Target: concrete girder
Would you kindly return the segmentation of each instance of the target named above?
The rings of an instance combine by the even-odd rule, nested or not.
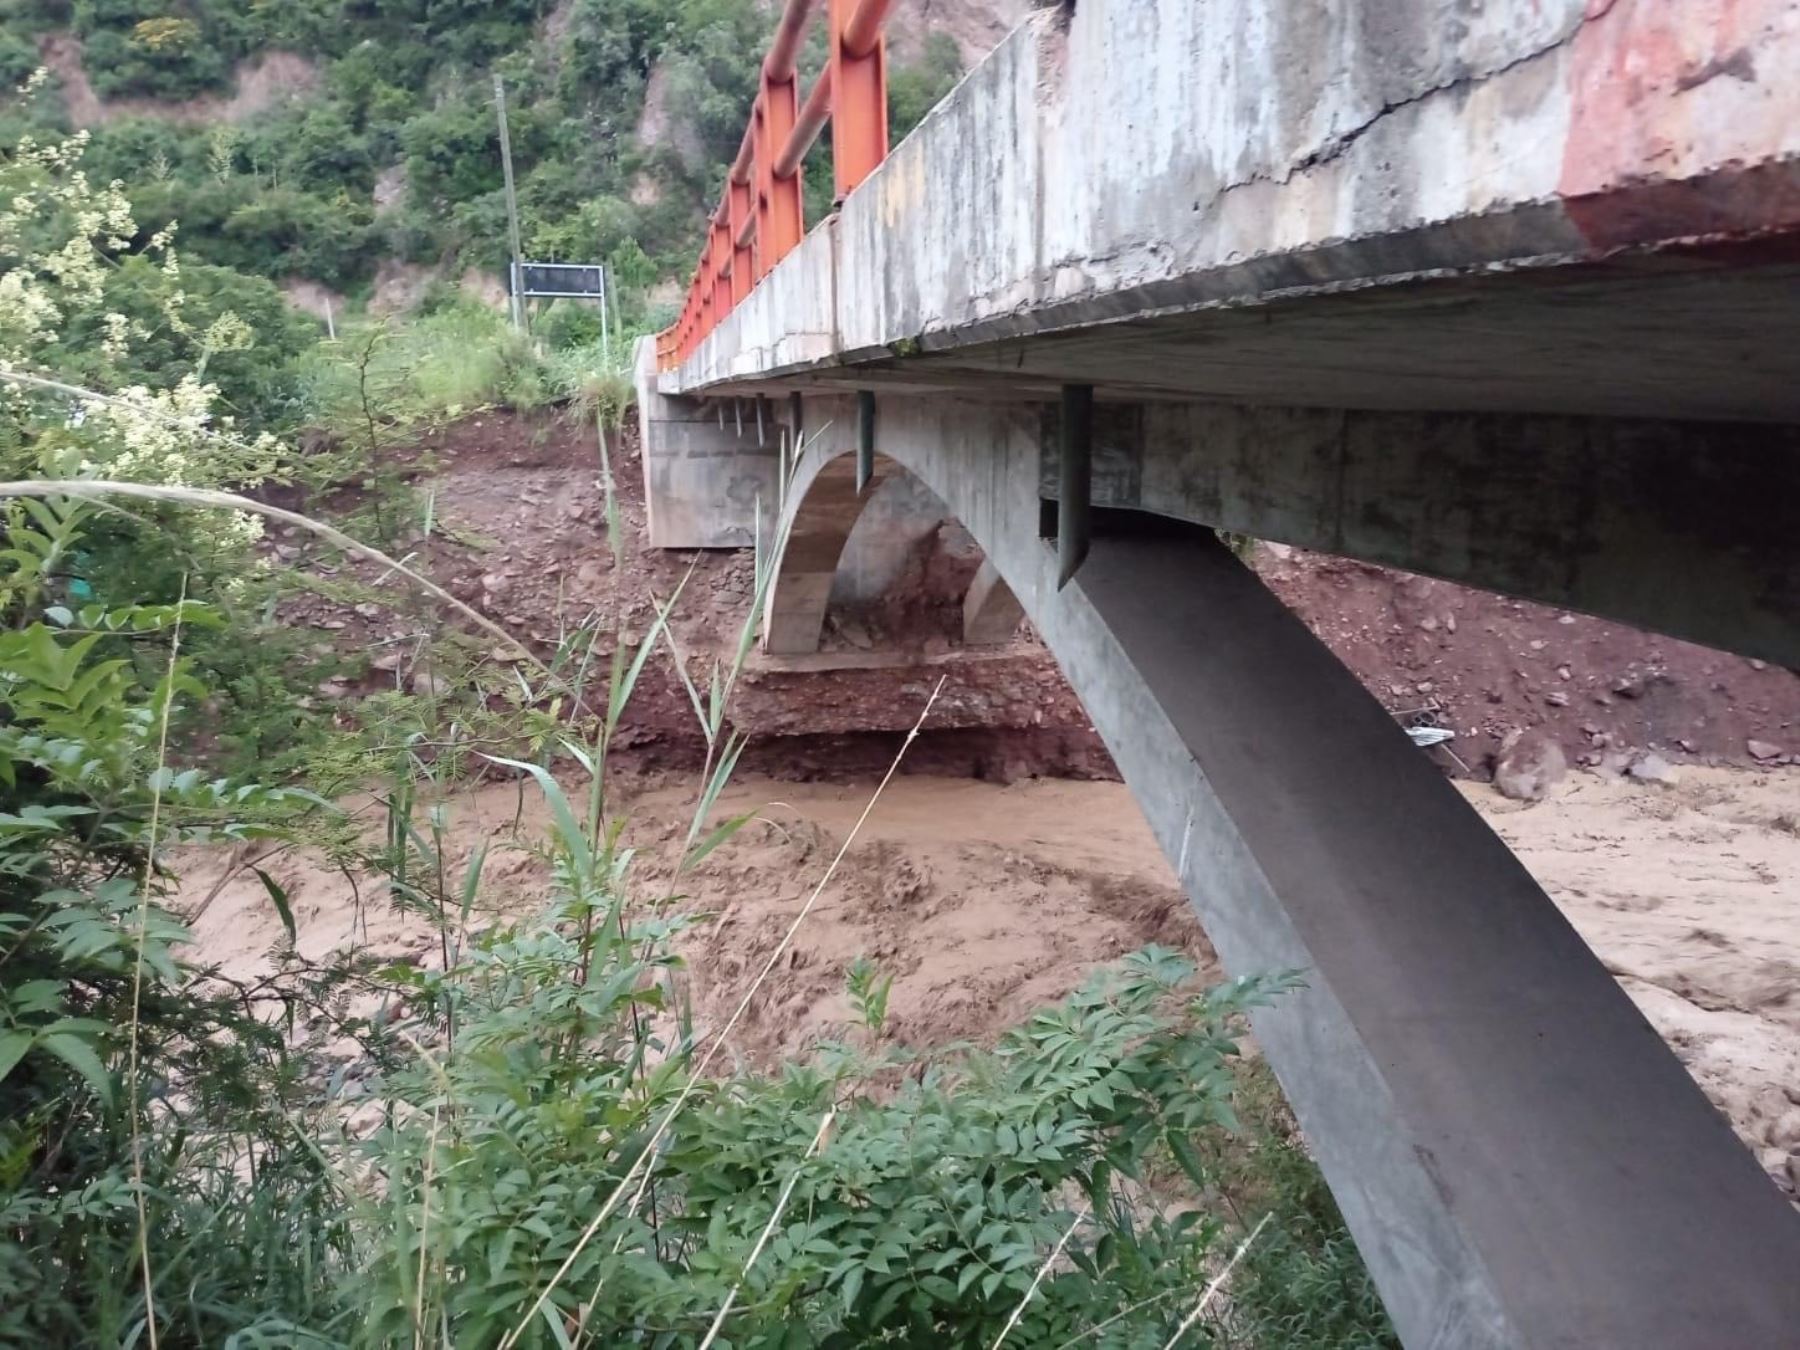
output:
[[[766,604],[762,649],[772,655],[803,655],[818,651],[832,594],[844,577],[848,549],[884,487],[909,487],[929,505],[929,515],[918,512],[916,502],[901,503],[912,531],[895,541],[885,537],[866,543],[865,550],[882,554],[880,571],[892,574],[899,554],[912,547],[919,523],[948,519],[943,507],[894,461],[878,453],[870,482],[857,492],[855,463],[831,459],[809,483],[805,496],[795,496],[783,518],[789,537]],[[966,645],[996,645],[1012,639],[1024,617],[1023,608],[995,567],[984,559],[971,581],[963,602],[963,639]]]
[[[1355,406],[1466,407],[1747,418],[1794,411],[1795,245],[1800,219],[1800,83],[1780,75],[1800,62],[1800,0],[1488,0],[1360,0],[1323,8],[1313,0],[1136,0],[1040,10],[1011,35],[666,380],[675,389],[965,353],[988,374],[1223,396]],[[1148,324],[1138,349],[1058,350],[1078,333]],[[1319,317],[1291,336],[1257,331],[1277,308]],[[1716,298],[1722,280],[1755,266],[1777,273]],[[1590,287],[1577,311],[1565,313],[1565,288],[1613,279]],[[1489,297],[1504,290],[1515,303],[1492,315]]]
[[[853,456],[820,464],[801,490],[797,480],[790,486],[782,521],[788,533],[780,564],[767,599],[763,633],[763,650],[776,655],[800,655],[818,651],[833,584],[844,548],[868,498],[894,467],[886,458],[877,455],[873,474],[862,492],[858,490]],[[808,461],[804,451],[800,463]]]
[[[1099,405],[1094,420],[1094,506],[1137,510],[1407,570],[1602,617],[1800,669],[1800,428],[1763,424],[1488,414],[1375,412],[1164,401]],[[814,651],[837,556],[862,504],[841,487],[809,506],[799,525],[807,539],[794,553],[816,571],[812,581],[793,580],[772,615],[772,651]],[[1035,410],[1043,456],[1038,495],[1056,497],[1057,418],[1053,408]]]
[[[1329,652],[1214,539],[1099,536],[1077,577],[1059,592],[1052,549],[1038,536],[1042,425],[1035,411],[946,401],[892,400],[882,406],[883,452],[923,479],[972,533],[1020,600],[1092,716],[1229,971],[1304,970],[1308,985],[1253,1020],[1404,1341],[1411,1350],[1524,1350],[1547,1346],[1682,1350],[1786,1345],[1800,1321],[1800,1222],[1658,1036],[1516,859]],[[834,495],[852,448],[846,402],[797,464],[788,510],[798,519],[815,490]]]
[[[1542,603],[1576,610],[1800,669],[1800,426],[1491,414],[1397,413],[1165,402],[1100,406],[1095,421],[1094,505],[1131,508],[1433,576]],[[1040,435],[1047,463],[1039,488],[1046,498],[1056,494],[1054,415],[1044,412]]]

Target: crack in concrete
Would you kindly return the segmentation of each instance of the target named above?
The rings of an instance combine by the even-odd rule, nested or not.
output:
[[[1475,87],[1507,75],[1564,48],[1586,28],[1611,14],[1619,0],[1603,0],[1602,4],[1581,15],[1563,33],[1540,46],[1487,69],[1467,72],[1383,105],[1359,123],[1327,138],[1324,142],[1278,171],[1261,171],[1218,187],[1205,206],[1215,207],[1233,192],[1260,185],[1287,186],[1297,176],[1340,158],[1375,127],[1394,114],[1447,93]],[[1147,236],[1124,243],[1104,257],[1071,255],[1045,264],[1050,271],[1072,266],[1085,267],[1131,254],[1163,242]],[[1203,203],[1196,200],[1194,210],[1201,211]]]
[[[1294,163],[1279,177],[1268,175],[1268,180],[1284,185],[1300,174],[1340,158],[1370,131],[1394,114],[1442,95],[1473,88],[1503,77],[1564,47],[1592,20],[1583,18],[1556,40],[1495,67],[1479,72],[1470,72],[1439,83],[1408,97],[1385,104],[1361,123],[1328,139],[1324,144]]]

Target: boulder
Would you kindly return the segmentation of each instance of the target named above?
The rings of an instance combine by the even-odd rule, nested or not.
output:
[[[1495,765],[1493,783],[1497,791],[1511,799],[1536,803],[1548,796],[1566,775],[1568,767],[1566,757],[1559,743],[1546,732],[1533,731],[1510,733],[1503,742]]]
[[[1665,786],[1674,786],[1679,780],[1679,770],[1662,756],[1652,751],[1647,751],[1633,758],[1625,773],[1634,780]]]

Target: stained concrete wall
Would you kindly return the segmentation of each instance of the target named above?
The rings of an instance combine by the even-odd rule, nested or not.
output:
[[[1686,1350],[1787,1345],[1800,1321],[1800,1222],[1668,1049],[1511,853],[1332,655],[1214,540],[1100,536],[1075,580],[1059,591],[1053,547],[1038,536],[1043,424],[1034,408],[892,398],[880,406],[884,451],[934,487],[1020,598],[1094,720],[1230,972],[1301,970],[1307,983],[1253,1021],[1406,1345],[1413,1350],[1536,1350],[1548,1347]],[[821,534],[854,520],[847,437],[826,432],[798,465],[789,510]]]
[[[643,338],[636,351],[640,443],[647,509],[648,541],[654,547],[677,548],[747,547],[753,545],[758,499],[765,518],[773,518],[778,502],[780,427],[767,417],[760,438],[752,421],[740,432],[736,415],[719,422],[724,403],[658,393],[654,380],[654,343]]]
[[[847,538],[834,575],[830,601],[835,605],[866,606],[880,601],[900,577],[913,553],[927,540],[939,534],[949,519],[948,510],[936,494],[910,474],[892,475],[869,493]],[[951,529],[958,535],[966,533],[951,521]]]
[[[770,275],[666,384],[673,388],[951,347],[1181,308],[1310,293],[1454,271],[1600,258],[1621,247],[1737,237],[1800,225],[1800,81],[1800,1],[1534,0],[1373,0],[1329,6],[1310,0],[1135,0],[1051,7],[1034,15],[966,79],[805,244]]]

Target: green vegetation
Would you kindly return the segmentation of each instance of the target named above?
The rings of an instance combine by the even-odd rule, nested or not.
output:
[[[1185,1333],[1185,1345],[1391,1346],[1367,1278],[1265,1075],[1247,1066],[1235,1043],[1248,1008],[1288,993],[1282,976],[1199,990],[1183,957],[1155,947],[1133,955],[988,1048],[904,1048],[887,1033],[888,979],[864,961],[845,972],[853,1021],[805,1059],[763,1073],[728,1066],[729,1028],[696,1025],[680,953],[685,879],[744,824],[712,809],[744,745],[727,712],[772,570],[761,556],[738,662],[688,687],[707,757],[674,876],[645,874],[608,783],[623,714],[649,661],[688,677],[666,629],[678,593],[641,635],[577,628],[542,659],[491,660],[494,637],[439,607],[424,640],[446,688],[370,696],[339,724],[310,711],[319,680],[356,656],[315,650],[283,625],[281,605],[298,587],[358,600],[356,583],[298,570],[357,552],[328,525],[290,571],[261,543],[261,513],[287,495],[410,558],[434,528],[405,471],[421,429],[478,405],[558,403],[605,421],[622,409],[620,385],[583,310],[543,316],[560,345],[544,354],[485,308],[439,296],[403,326],[360,320],[318,345],[260,277],[179,256],[158,215],[81,171],[78,143],[22,144],[0,167],[0,478],[50,482],[6,497],[0,565],[0,1343],[164,1347],[547,1347],[1164,1346],[1246,1235],[1256,1233],[1225,1299]],[[429,961],[301,956],[295,912],[261,851],[305,847],[328,857],[435,939]],[[284,929],[265,974],[243,979],[204,961],[187,927],[206,900],[180,890],[181,849],[235,849]],[[534,851],[553,884],[540,905],[453,832],[453,792],[500,771],[543,797],[552,827],[504,842]],[[251,4],[233,29],[196,4],[155,32],[136,78],[169,93],[213,79],[196,46],[307,15]],[[451,48],[473,62],[513,43],[535,11],[467,4]],[[624,34],[645,5],[575,6],[576,32]],[[75,5],[67,20],[97,33],[146,20],[130,3]],[[373,826],[332,803],[354,789],[375,805]],[[163,494],[151,500],[93,487],[97,479]],[[197,493],[257,492],[203,507]]]
[[[634,318],[641,317],[647,288],[662,277],[685,276],[755,95],[756,54],[767,42],[771,17],[755,0],[570,0],[551,24],[549,0],[0,0],[0,75],[19,81],[36,65],[36,36],[65,29],[81,39],[88,78],[101,98],[174,100],[231,92],[239,64],[270,52],[296,52],[318,66],[317,90],[234,123],[187,124],[146,111],[96,128],[88,165],[101,180],[123,179],[146,222],[179,219],[190,258],[277,280],[300,276],[349,293],[365,292],[381,259],[437,265],[448,276],[468,266],[503,270],[506,230],[490,71],[506,77],[526,250],[537,257],[611,262]],[[954,45],[939,35],[919,63],[895,71],[890,100],[898,132],[913,125],[957,77],[960,64]],[[0,127],[0,137],[66,130],[62,100],[53,82]],[[829,147],[816,152],[808,176],[815,213],[829,206]]]

